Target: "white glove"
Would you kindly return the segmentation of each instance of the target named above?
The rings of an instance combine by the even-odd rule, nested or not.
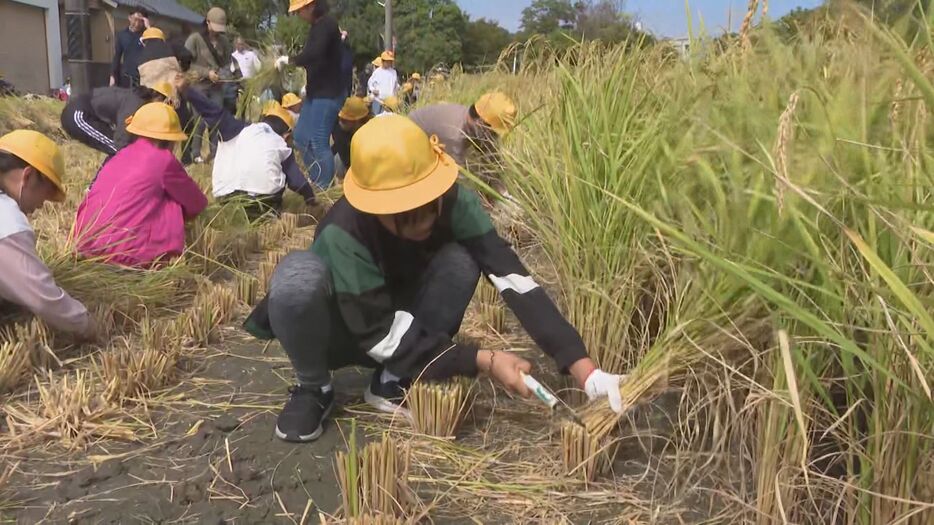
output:
[[[287,66],[289,62],[289,57],[287,56],[281,56],[276,59],[275,64],[276,69],[281,72],[285,66]]]
[[[585,382],[585,391],[591,401],[603,397],[607,397],[612,410],[618,414],[622,414],[623,410],[623,404],[619,389],[623,376],[619,375],[609,374],[599,369],[595,369],[587,378]]]

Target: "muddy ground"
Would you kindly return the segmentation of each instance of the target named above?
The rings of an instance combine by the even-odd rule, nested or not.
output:
[[[333,516],[341,506],[333,465],[334,451],[344,449],[349,418],[356,415],[364,423],[359,434],[378,429],[381,420],[362,405],[362,393],[369,381],[369,371],[351,368],[335,374],[335,386],[339,408],[322,438],[311,444],[288,444],[273,436],[275,418],[286,396],[291,369],[276,343],[266,348],[228,326],[222,343],[188,364],[190,368],[183,383],[148,401],[152,435],[141,437],[141,443],[104,442],[92,445],[87,451],[66,452],[54,446],[20,454],[12,507],[4,518],[15,523],[203,523],[208,524],[319,523],[319,512]],[[525,432],[533,440],[552,426],[542,408],[531,402],[507,399],[482,382],[480,399],[460,433],[464,441],[496,447],[515,447],[515,432]],[[523,501],[504,495],[497,508],[470,509],[471,498],[462,499],[453,508],[435,503],[427,512],[435,523],[510,523],[536,506],[534,499]],[[636,480],[645,476],[652,452],[660,452],[663,439],[634,439],[616,461],[616,475]],[[573,513],[572,521],[581,523],[615,521],[633,510],[626,505],[635,495],[622,493],[615,500]],[[644,411],[643,423],[656,429],[643,434],[659,436],[667,423],[666,411],[676,406],[670,398],[665,409],[657,408]],[[549,363],[537,359],[539,376],[552,385],[560,383]],[[415,486],[425,502],[438,497],[438,486]],[[547,513],[531,512],[529,522],[554,523]],[[654,481],[649,483],[639,500],[651,501]],[[551,457],[555,450],[542,450],[541,455]],[[627,492],[637,483],[626,483]],[[489,401],[495,397],[495,410]]]

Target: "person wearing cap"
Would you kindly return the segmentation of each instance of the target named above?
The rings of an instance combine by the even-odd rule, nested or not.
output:
[[[36,251],[36,237],[27,218],[47,201],[62,202],[65,196],[63,180],[65,174],[63,154],[57,145],[43,134],[29,130],[17,130],[0,137],[0,303],[9,302],[26,309],[55,329],[64,332],[72,333],[89,340],[94,338],[95,327],[86,307],[57,285],[49,268],[39,257]]]
[[[291,57],[281,56],[276,61],[276,67],[281,69],[287,65],[302,67],[306,70],[305,100],[294,133],[295,144],[314,184],[323,189],[329,187],[334,177],[335,167],[330,142],[330,136],[338,117],[339,112],[347,95],[341,72],[342,48],[341,32],[336,19],[329,14],[329,6],[327,0],[290,0],[289,13],[297,16],[310,26],[303,49],[298,55]]]
[[[483,154],[487,155],[494,151],[498,139],[514,127],[517,116],[517,110],[513,101],[507,95],[497,92],[483,94],[471,107],[450,103],[442,103],[425,106],[410,113],[409,117],[428,134],[437,135],[446,150],[460,166],[465,166],[468,154],[472,150],[476,150]]]
[[[140,86],[133,88],[125,88],[116,86],[95,88],[88,94],[71,97],[62,112],[60,119],[63,130],[72,138],[109,156],[113,155],[129,143],[130,137],[126,131],[126,119],[132,115],[143,105],[150,102],[161,102],[174,97],[174,90],[170,84],[162,82],[151,88]]]
[[[351,167],[350,147],[353,135],[365,124],[371,120],[369,106],[362,97],[350,97],[345,102],[339,114],[338,123],[332,132],[332,151],[335,157],[336,170],[338,177],[342,179],[347,170]]]
[[[282,97],[280,105],[292,114],[294,120],[298,120],[303,103],[302,98],[295,94],[287,91]]]
[[[611,406],[620,411],[619,377],[596,369],[580,336],[530,274],[506,241],[499,237],[475,192],[457,182],[459,167],[438,142],[404,116],[392,115],[371,121],[355,134],[352,145],[353,164],[344,181],[344,194],[319,224],[310,250],[287,253],[275,270],[266,296],[248,317],[244,327],[256,337],[278,339],[294,367],[298,381],[278,418],[275,434],[285,441],[304,442],[318,438],[335,399],[329,371],[351,365],[376,369],[363,398],[377,409],[394,413],[402,407],[404,386],[414,379],[433,380],[486,373],[510,390],[529,397],[521,375],[531,371],[531,363],[511,353],[482,350],[469,343],[454,342],[482,271],[532,338],[592,398],[609,395]]]
[[[207,207],[207,199],[195,181],[191,179],[173,153],[176,143],[187,139],[174,108],[164,103],[154,102],[142,106],[130,119],[126,129],[134,138],[130,145],[120,151],[102,167],[77,211],[74,233],[79,254],[86,257],[101,257],[107,262],[124,266],[145,268],[156,266],[182,254],[185,248],[185,221],[193,219]]]
[[[243,79],[247,79],[251,78],[258,72],[261,67],[261,63],[256,53],[247,45],[246,41],[242,36],[238,36],[235,40],[235,49],[232,54],[232,58],[237,62]]]
[[[226,36],[227,26],[226,12],[221,7],[212,7],[208,11],[204,22],[200,30],[191,34],[186,41],[185,46],[193,57],[190,69],[198,79],[193,87],[199,90],[209,99],[217,105],[223,105],[225,93],[223,81],[232,79],[233,74],[230,68],[232,57],[233,47]],[[208,129],[203,118],[197,125],[191,138],[191,149],[196,163],[204,162],[202,155],[202,143],[204,132],[208,131],[210,146],[210,156],[213,157],[216,152],[218,136],[216,130]]]
[[[396,114],[400,112],[402,108],[401,100],[397,96],[393,95],[394,96],[386,97],[382,102],[382,107],[383,111],[374,117],[381,117],[385,115],[389,115]]]
[[[268,213],[278,213],[282,206],[283,196],[286,187],[302,196],[310,209],[318,208],[314,188],[303,174],[288,143],[294,126],[294,120],[291,114],[277,102],[271,100],[265,107],[259,122],[251,123],[236,118],[228,111],[210,101],[197,90],[189,88],[182,81],[178,87],[182,95],[203,117],[209,125],[218,129],[220,141],[212,172],[212,191],[215,198],[222,201],[233,199],[244,202],[244,208],[252,221]],[[312,215],[319,213],[315,209]]]
[[[408,103],[414,105],[418,101],[420,94],[422,85],[421,80],[422,78],[419,72],[414,72],[410,77],[409,83],[411,83],[413,87],[411,94],[411,101]]]
[[[192,55],[182,44],[176,40],[172,42],[167,41],[166,36],[162,30],[156,27],[151,27],[142,33],[141,41],[143,46],[140,56],[139,72],[140,84],[146,86],[152,86],[161,82],[171,82],[178,73],[185,71],[189,68],[192,60]]]
[[[403,101],[406,105],[410,105],[414,104],[416,100],[414,92],[414,84],[410,81],[406,81],[408,82],[403,83],[400,91],[402,96]]]
[[[380,64],[373,72],[368,82],[368,92],[373,98],[372,113],[377,117],[382,111],[385,100],[390,97],[395,97],[399,86],[398,75],[394,67],[394,51],[386,50],[380,56]]]
[[[114,35],[115,49],[111,67],[111,75],[109,81],[109,86],[133,87],[139,84],[139,74],[138,67],[140,63],[140,57],[143,47],[141,40],[144,30],[150,27],[147,10],[139,7],[133,7],[129,14],[127,27]]]

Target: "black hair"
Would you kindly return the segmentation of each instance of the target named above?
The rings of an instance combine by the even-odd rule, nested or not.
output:
[[[279,117],[275,115],[266,115],[261,118],[260,122],[269,125],[276,134],[283,136],[291,131],[288,125]]]
[[[3,151],[0,151],[0,174],[13,170],[25,168],[30,165],[28,163],[17,156],[11,153]]]
[[[132,7],[129,13],[130,15],[137,14],[141,15],[142,17],[147,18],[150,16],[149,12],[145,8],[139,7]]]
[[[329,13],[330,9],[329,5],[327,0],[315,0],[312,13],[315,20],[319,19]]]
[[[136,96],[141,99],[148,102],[160,102],[166,99],[165,95],[151,88],[141,85],[133,88],[133,91]]]

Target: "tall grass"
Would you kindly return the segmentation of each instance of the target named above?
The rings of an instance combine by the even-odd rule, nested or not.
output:
[[[740,461],[739,479],[727,487],[748,521],[769,522],[928,523],[934,516],[931,489],[934,471],[934,409],[929,378],[934,377],[934,253],[934,178],[930,113],[934,101],[929,30],[909,46],[896,35],[853,13],[844,20],[859,27],[828,26],[785,43],[766,27],[753,30],[749,40],[734,47],[701,49],[689,60],[676,59],[660,50],[608,49],[592,44],[526,61],[513,83],[525,86],[520,99],[527,118],[503,144],[506,181],[554,269],[560,301],[602,367],[621,372],[646,358],[681,372],[689,365],[722,366],[731,391],[710,394],[734,398],[719,438],[701,442]],[[455,78],[446,99],[474,92],[503,75],[496,73],[484,79]],[[720,351],[738,342],[745,351],[730,357]],[[659,374],[656,366],[635,368],[637,382],[646,370]],[[682,419],[683,428],[700,423]]]

